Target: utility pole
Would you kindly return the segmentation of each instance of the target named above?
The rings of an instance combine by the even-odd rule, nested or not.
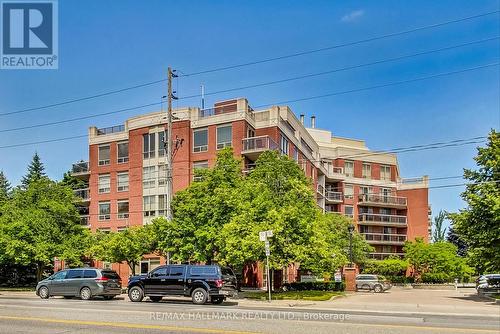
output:
[[[172,221],[172,211],[171,206],[173,195],[173,166],[172,162],[173,158],[172,151],[173,142],[172,137],[172,100],[178,98],[173,95],[172,86],[172,78],[178,77],[171,68],[172,67],[168,67],[168,90],[167,99],[168,103],[167,112],[167,141],[166,164],[166,193],[166,217],[168,221]]]

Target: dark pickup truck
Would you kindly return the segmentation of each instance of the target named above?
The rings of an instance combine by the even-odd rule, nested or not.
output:
[[[203,304],[209,301],[214,304],[220,304],[228,297],[236,296],[237,292],[237,281],[235,276],[230,268],[220,267],[216,265],[165,265],[156,268],[146,275],[130,277],[128,285],[128,295],[130,300],[134,302],[138,302],[142,301],[144,297],[148,297],[151,301],[156,302],[160,301],[164,296],[184,296],[192,298],[193,303],[198,304]]]

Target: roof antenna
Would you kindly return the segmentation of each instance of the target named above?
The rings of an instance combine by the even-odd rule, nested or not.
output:
[[[204,99],[205,101],[204,96],[204,86],[202,83],[201,88],[201,108],[203,111],[205,103]]]

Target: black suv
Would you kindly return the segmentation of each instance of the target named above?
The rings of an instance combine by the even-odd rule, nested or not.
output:
[[[134,276],[129,279],[128,288],[128,295],[131,301],[136,302],[142,301],[145,296],[154,302],[160,301],[163,296],[184,296],[192,298],[193,303],[198,304],[203,304],[209,300],[214,304],[221,304],[228,297],[236,296],[237,292],[237,281],[235,276],[230,268],[222,267],[215,265],[165,265],[156,268],[146,275],[140,276]]]

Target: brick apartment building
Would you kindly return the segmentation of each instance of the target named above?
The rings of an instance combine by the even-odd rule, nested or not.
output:
[[[186,108],[174,110],[173,137],[175,142],[173,164],[173,192],[186,188],[193,182],[193,169],[214,166],[217,150],[231,146],[236,156],[242,157],[247,171],[262,151],[277,150],[295,160],[314,183],[318,206],[326,212],[340,213],[353,218],[359,231],[375,249],[371,257],[379,259],[392,255],[402,255],[404,242],[419,236],[427,240],[429,224],[428,178],[401,179],[396,155],[370,152],[363,141],[335,137],[328,131],[317,129],[312,116],[310,127],[305,127],[303,115],[299,120],[287,106],[275,106],[262,110],[253,110],[246,99],[241,98],[216,103],[212,109]],[[87,185],[86,189],[77,190],[78,195],[83,198],[82,222],[93,231],[119,231],[130,226],[148,224],[154,217],[165,215],[166,174],[163,141],[165,135],[166,113],[156,112],[127,119],[124,125],[101,129],[89,128],[89,161],[73,164],[73,175],[85,181]],[[147,255],[137,268],[136,273],[145,273],[164,262],[163,258],[153,255]],[[264,286],[262,269],[257,265],[246,269],[245,277],[249,277],[248,285]],[[117,270],[125,281],[129,274],[128,266],[121,264],[113,264],[113,269]],[[295,280],[297,270],[287,270],[279,275],[284,280]],[[97,265],[107,266],[111,264],[101,263]]]

